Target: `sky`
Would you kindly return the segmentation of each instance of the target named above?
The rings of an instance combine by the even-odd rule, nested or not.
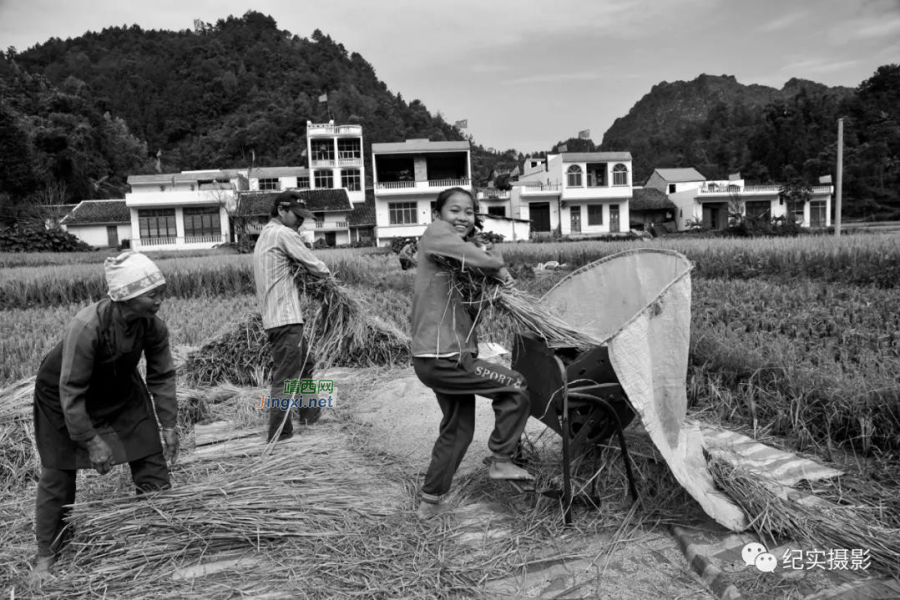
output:
[[[794,77],[830,85],[854,87],[873,75],[879,66],[900,63],[900,0],[529,0],[261,0],[251,3],[228,0],[155,0],[141,3],[118,0],[0,0],[0,48],[24,50],[53,37],[64,39],[107,27],[139,25],[142,29],[191,30],[195,18],[208,23],[254,10],[275,18],[279,28],[306,38],[317,28],[368,61],[392,93],[400,93],[407,102],[420,99],[433,115],[439,113],[450,123],[465,119],[474,142],[500,150],[513,148],[524,153],[545,150],[587,128],[594,142],[600,144],[604,132],[660,82],[690,81],[702,74],[734,76],[741,84],[758,84],[779,88]]]

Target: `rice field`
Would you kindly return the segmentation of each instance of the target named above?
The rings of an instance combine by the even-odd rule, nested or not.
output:
[[[620,251],[642,246],[671,248],[683,253],[694,262],[690,366],[688,374],[688,396],[693,416],[747,432],[769,443],[808,452],[830,462],[849,452],[855,466],[855,493],[864,496],[878,481],[878,495],[866,500],[896,509],[900,479],[895,467],[900,446],[900,273],[900,235],[860,235],[837,239],[817,237],[735,240],[670,238],[645,242],[594,242],[503,245],[503,254],[510,265],[531,267],[551,259],[575,268]],[[79,309],[105,294],[101,254],[0,255],[0,387],[34,375],[42,356],[60,340],[64,327]],[[169,295],[160,314],[169,327],[173,346],[198,347],[248,321],[256,308],[250,255],[208,253],[156,259],[167,279]],[[408,335],[414,273],[401,271],[395,255],[373,250],[317,251],[343,284],[385,322]],[[567,273],[561,270],[518,279],[518,288],[538,297]],[[514,328],[506,317],[482,321],[481,338],[509,344]],[[23,440],[28,428],[0,430],[0,440]],[[22,456],[7,457],[12,468],[21,469]],[[842,489],[834,487],[835,501],[844,502]],[[898,528],[895,517],[884,517],[883,523]],[[0,508],[11,495],[0,489]],[[480,576],[496,574],[485,568]],[[419,587],[403,588],[415,594]]]

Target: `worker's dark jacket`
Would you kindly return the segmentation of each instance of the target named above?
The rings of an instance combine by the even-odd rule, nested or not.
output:
[[[118,305],[107,298],[82,309],[68,325],[63,340],[44,357],[36,377],[34,407],[35,435],[43,466],[58,469],[91,468],[85,442],[99,434],[111,447],[115,464],[136,460],[162,451],[159,432],[148,392],[152,393],[157,417],[162,427],[174,427],[177,419],[177,406],[175,394],[175,370],[169,346],[167,327],[157,316],[125,323]],[[146,388],[136,367],[143,352],[146,358]]]
[[[456,229],[448,221],[436,220],[428,226],[419,243],[411,322],[412,342],[412,355],[418,357],[450,357],[465,351],[477,356],[477,339],[473,326],[473,318],[463,304],[461,294],[451,285],[452,275],[434,261],[434,256],[442,256],[453,259],[466,268],[476,269],[488,276],[496,275],[505,264],[498,250],[485,251],[464,240]]]

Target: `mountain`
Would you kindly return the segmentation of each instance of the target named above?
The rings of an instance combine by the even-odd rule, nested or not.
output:
[[[854,94],[851,88],[832,88],[803,79],[790,79],[781,90],[761,85],[743,85],[730,75],[715,76],[703,74],[691,81],[662,82],[656,85],[632,107],[628,114],[617,119],[602,138],[601,150],[629,150],[634,157],[635,181],[643,181],[658,167],[694,167],[710,178],[725,178],[729,173],[742,170],[750,172],[754,139],[766,121],[766,110],[776,106],[784,113],[801,105],[808,117],[814,105],[817,120],[834,122],[836,106]],[[781,168],[774,164],[775,171],[770,171],[773,177],[779,177]]]
[[[108,28],[63,41],[56,37],[25,51],[0,51],[0,217],[14,215],[19,205],[58,204],[89,198],[124,197],[127,175],[154,172],[158,154],[163,171],[248,167],[252,153],[258,166],[304,164],[306,121],[362,124],[367,162],[371,144],[417,138],[463,140],[461,132],[418,100],[408,101],[389,90],[366,59],[317,29],[308,39],[280,29],[273,18],[251,10],[241,17],[230,17],[182,31],[144,30],[137,26]],[[692,81],[657,84],[605,133],[600,150],[629,150],[634,158],[634,182],[641,183],[657,167],[694,167],[709,178],[721,178],[738,171],[750,182],[797,181],[812,183],[835,170],[837,118],[845,117],[844,192],[846,215],[900,219],[900,65],[885,65],[855,89],[829,87],[802,79],[790,79],[781,90],[758,85],[742,85],[731,76],[701,75]],[[499,152],[484,148],[470,138],[475,182],[485,182],[494,167],[511,169],[524,159],[515,149]],[[563,141],[571,152],[598,150],[591,139]]]
[[[198,23],[193,30],[173,31],[144,30],[139,27],[112,27],[64,41],[55,37],[23,52],[0,53],[0,129],[12,132],[6,147],[0,141],[0,166],[7,156],[30,161],[30,173],[18,173],[14,182],[0,180],[0,193],[17,196],[44,193],[51,181],[65,188],[59,201],[124,194],[127,174],[153,172],[159,152],[163,171],[247,167],[254,152],[257,166],[304,164],[306,122],[360,123],[364,128],[365,156],[370,157],[370,144],[416,138],[459,140],[467,139],[439,114],[433,116],[420,100],[407,101],[379,80],[371,64],[317,29],[309,39],[279,29],[273,18],[251,10],[242,17],[229,17],[214,24]],[[104,116],[123,128],[130,149],[127,164],[113,164],[115,141],[99,139]],[[473,168],[477,180],[485,178],[498,160],[517,159],[473,145]],[[105,182],[102,191],[91,182]]]

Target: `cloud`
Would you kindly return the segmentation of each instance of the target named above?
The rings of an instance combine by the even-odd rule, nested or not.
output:
[[[533,75],[501,81],[505,85],[521,85],[536,84],[557,83],[567,81],[588,81],[600,79],[602,75],[602,71],[581,71],[577,72],[566,73],[562,72]]]
[[[853,67],[859,63],[859,60],[850,60],[836,61],[825,58],[817,58],[811,59],[803,60],[784,65],[780,70],[782,72],[795,73],[818,74],[829,73]]]
[[[794,12],[764,24],[759,27],[759,32],[768,33],[785,29],[806,18],[807,16],[807,12]]]
[[[477,63],[468,68],[471,73],[488,74],[502,72],[509,70],[508,66],[496,64]]]

